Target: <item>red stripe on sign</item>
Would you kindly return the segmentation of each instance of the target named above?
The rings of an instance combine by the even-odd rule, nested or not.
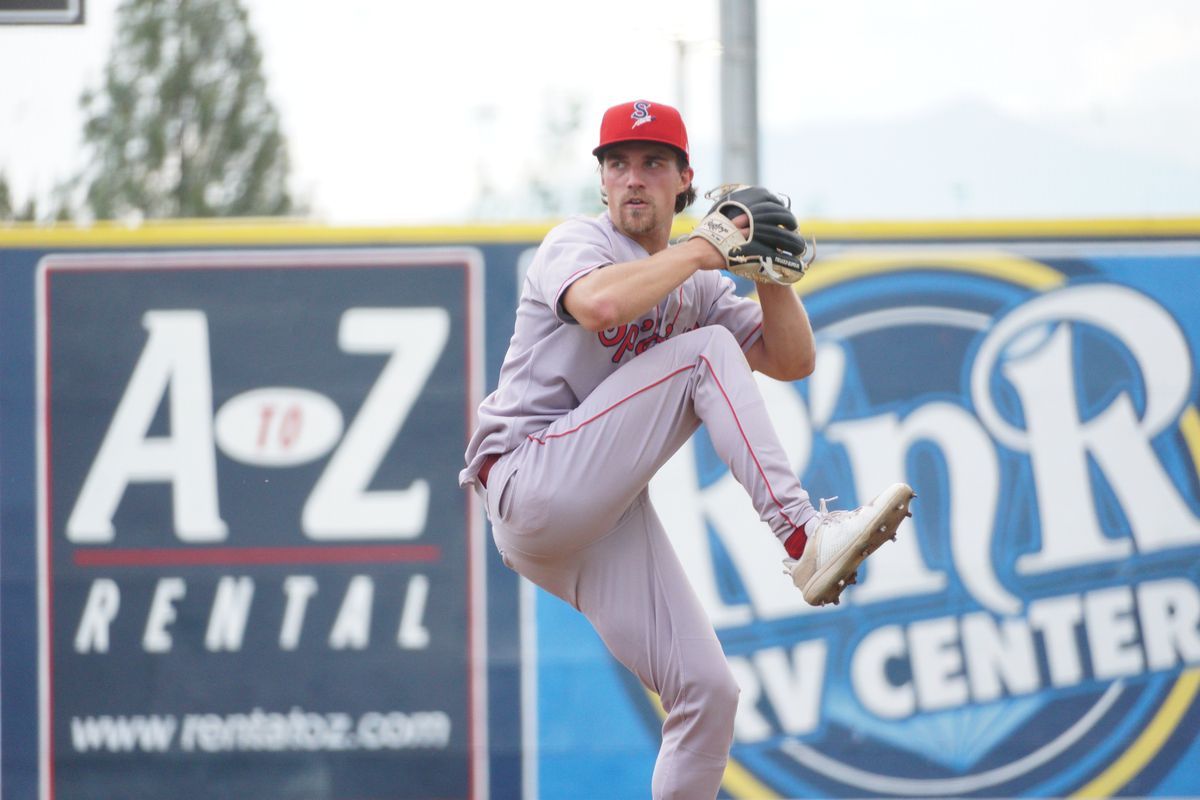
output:
[[[131,567],[300,564],[411,562],[433,562],[441,559],[440,547],[433,545],[365,545],[359,546],[254,547],[189,549],[175,548],[113,549],[76,550],[73,554],[74,564],[79,567]]]

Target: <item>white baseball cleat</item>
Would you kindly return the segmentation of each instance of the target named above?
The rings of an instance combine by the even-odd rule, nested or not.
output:
[[[909,485],[898,483],[892,485],[869,503],[853,511],[827,511],[825,498],[821,500],[814,531],[808,537],[804,551],[799,559],[784,559],[785,572],[802,591],[805,601],[812,605],[837,604],[844,587],[857,582],[857,569],[861,562],[888,540],[894,540],[900,522],[912,515],[908,507],[915,494]]]

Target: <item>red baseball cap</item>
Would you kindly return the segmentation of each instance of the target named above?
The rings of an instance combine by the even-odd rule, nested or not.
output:
[[[665,144],[679,150],[690,163],[687,133],[679,111],[669,105],[643,100],[636,100],[608,108],[604,115],[601,124],[599,145],[592,151],[595,156],[599,157],[604,148],[617,143],[631,141],[647,141]]]

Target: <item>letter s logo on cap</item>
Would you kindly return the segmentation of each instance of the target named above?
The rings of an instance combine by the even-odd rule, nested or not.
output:
[[[646,101],[639,101],[634,103],[634,110],[630,118],[634,120],[633,127],[635,128],[645,123],[654,121],[655,117],[651,116],[649,112],[650,103]]]

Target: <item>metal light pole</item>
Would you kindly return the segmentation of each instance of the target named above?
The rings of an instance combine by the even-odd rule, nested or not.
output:
[[[721,67],[721,109],[722,158],[721,165],[722,183],[734,182],[752,184],[758,184],[758,133],[756,0],[720,0],[720,21],[722,52]]]

